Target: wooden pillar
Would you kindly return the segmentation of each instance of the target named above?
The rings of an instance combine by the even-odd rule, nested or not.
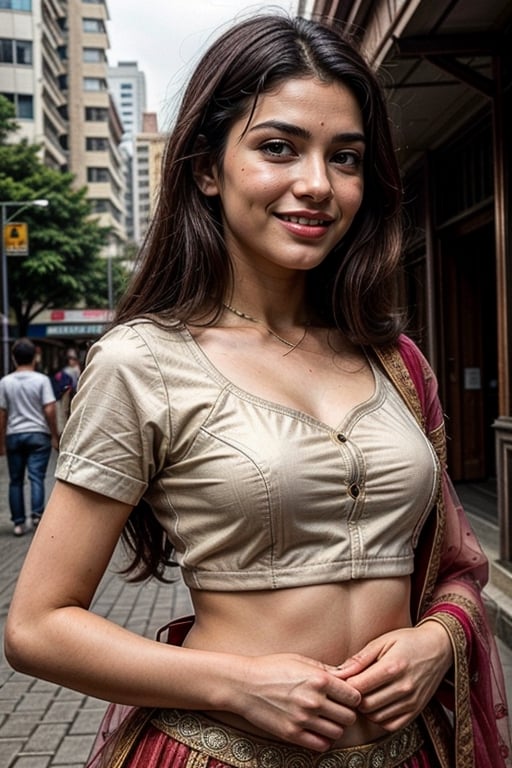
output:
[[[502,57],[496,56],[494,60],[494,77],[496,88],[493,104],[495,228],[496,250],[498,357],[499,415],[495,423],[498,495],[498,513],[500,528],[500,559],[512,562],[512,415],[511,411],[512,395],[511,389],[512,297],[512,273],[510,191],[511,154],[507,145],[512,130],[511,107],[512,97],[509,89],[504,88]]]

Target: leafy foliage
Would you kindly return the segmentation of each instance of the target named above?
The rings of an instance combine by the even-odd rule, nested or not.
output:
[[[25,335],[29,324],[43,309],[73,307],[82,305],[105,309],[109,304],[109,284],[115,300],[124,287],[127,277],[127,271],[120,262],[113,263],[100,256],[101,249],[108,244],[109,230],[101,226],[93,219],[85,188],[75,189],[73,175],[47,167],[39,159],[39,146],[23,140],[16,143],[8,143],[8,139],[16,128],[12,118],[12,104],[0,95],[0,201],[9,202],[46,199],[50,202],[46,208],[31,206],[17,208],[13,205],[5,206],[7,220],[27,222],[29,232],[29,257],[9,257],[8,266],[10,307],[15,313],[19,335]]]

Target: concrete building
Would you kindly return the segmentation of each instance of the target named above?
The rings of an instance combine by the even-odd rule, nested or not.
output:
[[[138,69],[138,62],[120,62],[115,66],[108,66],[108,83],[123,125],[124,132],[122,140],[130,154],[133,152],[133,140],[135,135],[142,131],[143,115],[147,108],[145,74]]]
[[[106,24],[108,13],[106,0],[3,0],[0,7],[0,92],[14,103],[20,131],[17,135],[42,144],[42,160],[47,165],[74,173],[78,187],[85,186],[95,214],[99,217],[101,224],[111,229],[110,241],[106,247],[106,255],[116,255],[125,237],[123,219],[124,214],[122,161],[119,146],[123,131],[119,115],[109,92],[107,79],[108,67],[106,52],[109,46]]]
[[[435,0],[315,0],[312,12],[346,26],[355,33],[362,51],[379,74],[389,96],[390,111],[404,180],[407,229],[405,302],[411,309],[411,333],[423,348],[436,371],[448,420],[450,470],[455,482],[474,484],[497,499],[495,521],[499,526],[500,549],[493,575],[512,592],[512,292],[512,252],[511,179],[512,79],[510,48],[512,41],[512,4],[507,0]]]
[[[146,109],[146,83],[144,73],[139,70],[137,62],[119,62],[117,66],[109,66],[108,71],[108,83],[123,125],[123,133],[121,147],[125,191],[124,196],[125,219],[124,224],[128,241],[135,241],[135,215],[134,211],[136,190],[134,183],[134,137],[143,129],[143,115]]]
[[[135,136],[134,147],[133,175],[134,197],[134,239],[136,243],[140,244],[146,232],[150,218],[153,213],[157,198],[161,175],[161,167],[166,137],[158,131],[157,117],[156,113],[144,113],[143,118],[142,131]]]
[[[52,168],[64,168],[67,164],[67,97],[65,93],[66,68],[63,59],[65,55],[65,40],[62,22],[65,16],[62,3],[57,0],[9,0],[0,6],[0,92],[14,104],[20,130],[16,137],[42,144],[42,161]]]

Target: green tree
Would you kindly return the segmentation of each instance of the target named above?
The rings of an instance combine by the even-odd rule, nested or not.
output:
[[[109,230],[101,226],[93,219],[85,188],[75,189],[73,174],[61,172],[43,165],[39,158],[40,147],[23,140],[12,144],[7,141],[15,129],[10,103],[0,95],[0,201],[22,201],[44,198],[50,202],[47,208],[30,206],[19,213],[19,220],[27,223],[29,231],[29,257],[9,257],[8,265],[10,305],[15,314],[19,335],[25,335],[29,325],[36,315],[44,309],[76,306],[82,304],[99,308],[109,307],[109,285],[108,262],[98,254],[108,243]],[[127,272],[119,263],[111,273],[116,297],[125,285]],[[16,206],[7,208],[8,216],[17,219]]]

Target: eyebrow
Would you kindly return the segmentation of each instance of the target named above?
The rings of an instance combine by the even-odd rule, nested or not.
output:
[[[270,120],[256,124],[249,129],[249,133],[256,131],[269,128],[306,140],[311,138],[311,133],[305,128],[285,122],[277,120]],[[364,134],[357,132],[342,132],[334,135],[332,140],[335,142],[360,142],[365,143],[366,141]]]

